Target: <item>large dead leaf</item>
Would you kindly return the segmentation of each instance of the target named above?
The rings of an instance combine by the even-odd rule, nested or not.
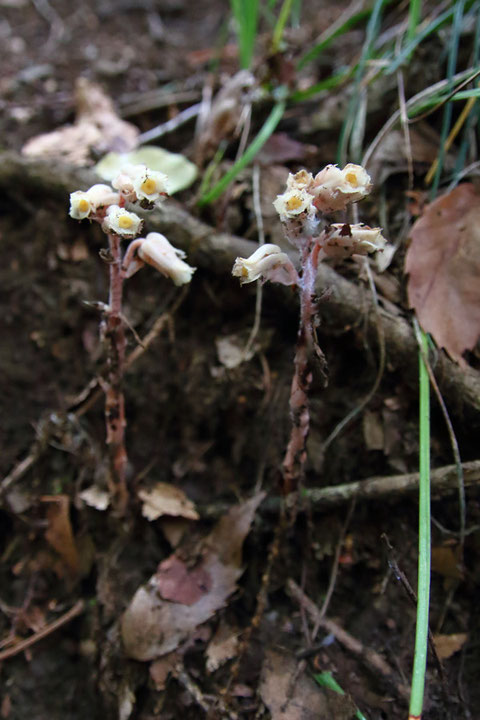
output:
[[[264,497],[264,493],[259,493],[246,502],[233,508],[219,521],[203,544],[201,551],[197,551],[198,559],[192,558],[189,563],[183,554],[177,553],[161,563],[156,574],[136,592],[122,619],[121,629],[126,655],[137,660],[147,661],[161,656],[175,649],[182,642],[187,639],[198,626],[206,621],[225,604],[227,599],[236,590],[236,583],[243,571],[241,565],[241,549],[258,506]]]
[[[480,334],[480,220],[479,196],[473,185],[466,182],[429,205],[411,230],[412,241],[406,257],[405,271],[409,274],[408,293],[410,307],[414,308],[424,330],[432,334],[438,346],[444,348],[454,360],[462,362],[462,352],[474,347]]]
[[[98,85],[90,82],[85,78],[78,78],[75,89],[76,119],[74,125],[66,125],[54,131],[31,138],[22,149],[22,153],[28,156],[57,158],[65,160],[75,165],[84,166],[93,164],[93,150],[97,153],[105,153],[109,151],[127,152],[136,147],[139,130],[133,125],[123,120],[117,115],[112,101]]]
[[[309,676],[302,674],[295,680],[298,662],[294,658],[273,650],[268,650],[262,669],[260,692],[263,701],[270,711],[272,720],[317,720],[324,718],[330,720],[351,720],[355,712],[355,706],[347,696],[338,694],[332,690],[319,687]]]

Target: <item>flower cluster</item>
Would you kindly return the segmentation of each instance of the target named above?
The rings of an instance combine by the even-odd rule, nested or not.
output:
[[[304,214],[309,217],[313,217],[317,211],[329,213],[345,209],[348,204],[362,200],[371,190],[371,180],[365,169],[361,166],[349,163],[342,170],[335,165],[328,165],[314,177],[310,172],[302,170],[295,174],[289,174],[286,191],[277,197],[273,204],[283,222]]]
[[[285,192],[277,196],[273,204],[286,228],[287,237],[301,252],[304,273],[307,262],[316,269],[319,260],[326,258],[340,260],[356,255],[364,255],[384,249],[386,242],[379,228],[371,228],[363,224],[338,223],[328,224],[317,236],[312,235],[318,226],[317,213],[328,214],[345,210],[352,203],[358,202],[367,196],[372,187],[370,176],[362,166],[349,163],[342,169],[334,165],[328,165],[315,176],[306,170],[301,170],[295,174],[289,174]],[[233,275],[239,277],[242,284],[261,279],[290,284],[299,283],[299,277],[288,256],[277,245],[263,245],[249,258],[237,258],[232,271]]]
[[[126,165],[112,182],[113,187],[103,184],[96,184],[86,191],[76,191],[70,194],[70,216],[76,220],[90,219],[98,222],[106,234],[122,239],[132,240],[126,251],[121,264],[123,278],[129,278],[146,264],[151,265],[178,285],[189,283],[195,270],[184,261],[185,255],[182,251],[174,248],[164,236],[158,233],[150,233],[144,238],[138,238],[144,223],[137,214],[124,208],[125,202],[138,203],[144,208],[151,209],[162,201],[167,194],[168,178],[163,173],[151,170],[144,165]]]

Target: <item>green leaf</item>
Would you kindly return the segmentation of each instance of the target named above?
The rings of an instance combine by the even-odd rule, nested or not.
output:
[[[198,171],[196,166],[181,154],[176,154],[155,146],[144,146],[128,153],[119,153],[111,152],[104,156],[94,168],[98,175],[103,179],[110,182],[121,172],[122,168],[129,164],[144,164],[151,170],[163,172],[169,177],[169,194],[173,194],[190,186],[197,179]]]

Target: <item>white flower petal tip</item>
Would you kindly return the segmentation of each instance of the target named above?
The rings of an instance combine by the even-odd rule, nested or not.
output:
[[[309,189],[315,197],[315,205],[321,212],[333,212],[345,209],[351,202],[357,202],[367,196],[371,190],[372,183],[369,175],[363,166],[349,163],[342,170],[335,165],[328,165],[316,175],[313,186]]]
[[[352,225],[345,223],[343,224],[332,224],[325,230],[324,234],[319,243],[326,256],[335,259],[344,259],[353,255],[360,255],[364,256],[374,252],[381,251],[385,248],[387,242],[382,234],[381,228],[371,228],[362,224],[356,224]]]
[[[121,237],[129,239],[134,238],[139,234],[142,228],[142,220],[134,213],[129,212],[117,205],[113,205],[108,208],[102,227],[105,232],[115,234]]]
[[[149,203],[155,203],[161,201],[168,193],[168,179],[166,175],[158,171],[151,170],[144,165],[127,165],[117,177],[113,180],[112,184],[121,194],[126,199],[132,202],[139,201],[145,201]]]
[[[299,216],[303,213],[310,215],[315,214],[315,208],[313,204],[314,197],[302,187],[294,185],[287,189],[285,193],[278,195],[273,204],[276,210],[279,214],[282,221],[286,221]]]
[[[177,286],[183,285],[189,283],[196,268],[190,266],[182,259],[186,256],[182,251],[172,246],[165,236],[159,233],[152,232],[147,235],[145,239],[140,242],[137,252],[142,261],[154,267],[165,276],[170,278]]]
[[[259,279],[269,280],[275,282],[286,285],[292,285],[298,283],[298,275],[290,259],[287,254],[283,252],[279,246],[272,244],[265,244],[260,247],[248,258],[237,257],[232,270],[232,275],[240,278],[241,285],[253,282]]]

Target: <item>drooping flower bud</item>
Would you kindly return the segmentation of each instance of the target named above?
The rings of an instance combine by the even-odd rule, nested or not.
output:
[[[142,220],[134,213],[129,212],[122,208],[116,205],[112,205],[108,209],[101,228],[107,233],[112,233],[127,239],[136,237],[142,229]]]
[[[237,257],[232,270],[232,275],[240,278],[241,284],[251,283],[259,279],[269,280],[275,282],[286,285],[296,284],[298,281],[298,275],[289,257],[279,246],[272,244],[263,244],[248,258]]]
[[[366,255],[378,251],[382,251],[386,245],[386,241],[381,232],[381,228],[371,228],[363,224],[355,224],[341,223],[328,226],[317,241],[326,257],[337,259],[344,259],[356,255]]]
[[[320,211],[329,213],[345,209],[349,203],[360,201],[370,192],[372,185],[370,177],[367,172],[362,166],[349,163],[342,170],[335,165],[329,165],[317,174],[314,180],[314,184],[309,191],[315,196],[314,204]]]
[[[177,286],[189,283],[196,268],[190,266],[183,260],[186,256],[184,252],[172,246],[165,236],[159,233],[151,232],[143,239],[137,240],[138,246],[137,253],[140,259],[144,262],[151,265],[164,275],[172,280]]]

